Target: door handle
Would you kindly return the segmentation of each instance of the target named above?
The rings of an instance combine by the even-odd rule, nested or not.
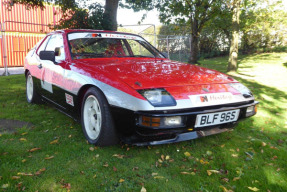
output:
[[[42,64],[40,64],[37,66],[40,70],[42,68]]]

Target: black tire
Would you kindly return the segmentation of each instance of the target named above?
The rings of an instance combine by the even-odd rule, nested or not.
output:
[[[26,76],[26,98],[28,103],[33,103],[35,104],[40,103],[40,99],[38,95],[35,90],[33,79],[33,78],[29,71]]]
[[[81,112],[81,123],[84,135],[90,144],[94,144],[98,146],[107,146],[117,144],[119,140],[114,124],[114,122],[111,114],[109,105],[105,97],[101,91],[94,87],[88,89],[84,96],[82,101]]]

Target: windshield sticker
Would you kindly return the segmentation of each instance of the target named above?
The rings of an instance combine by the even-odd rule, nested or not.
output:
[[[121,34],[111,33],[71,33],[69,34],[68,35],[68,39],[71,40],[85,38],[107,38],[124,39],[130,39],[134,40],[145,41],[140,37],[132,35]]]

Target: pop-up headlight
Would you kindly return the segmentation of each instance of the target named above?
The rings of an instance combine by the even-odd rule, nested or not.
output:
[[[247,87],[240,83],[230,83],[229,85],[238,91],[246,98],[252,97],[253,95],[252,93]]]
[[[138,92],[150,102],[153,106],[157,107],[174,106],[176,105],[176,102],[174,98],[164,89],[147,89],[145,90],[138,90]]]

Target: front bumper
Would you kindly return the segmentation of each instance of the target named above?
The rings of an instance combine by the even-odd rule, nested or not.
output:
[[[248,107],[257,105],[259,103],[256,101],[251,101],[244,103],[239,103],[216,106],[212,106],[180,110],[151,111],[141,111],[135,112],[131,115],[133,119],[133,123],[133,127],[128,134],[123,135],[122,139],[124,143],[131,144],[140,146],[151,145],[155,145],[171,143],[189,140],[220,133],[227,131],[234,127],[238,121],[242,120],[247,118],[246,111]],[[225,111],[234,110],[236,109],[240,109],[239,115],[237,121],[216,125],[197,128],[193,127],[195,126],[196,116],[200,114],[215,113]],[[162,118],[166,117],[179,116],[183,117],[184,121],[184,126],[172,127],[160,127],[144,126],[139,123],[139,119],[143,116]],[[250,117],[256,114],[255,112],[249,116]]]

